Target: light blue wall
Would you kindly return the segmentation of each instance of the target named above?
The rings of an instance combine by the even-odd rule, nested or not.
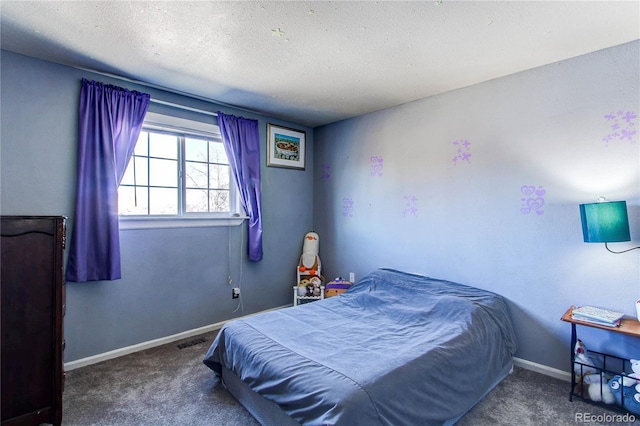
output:
[[[65,320],[66,362],[204,326],[238,316],[292,303],[290,296],[304,234],[312,229],[313,129],[255,114],[184,97],[71,68],[3,51],[1,55],[1,214],[6,215],[66,215],[73,222],[77,134],[77,112],[81,78],[92,79],[150,93],[154,98],[212,111],[218,110],[258,120],[262,142],[262,190],[264,238],[264,260],[258,263],[246,261],[245,227],[133,230],[121,230],[122,279],[109,282],[67,283],[67,310]],[[266,167],[266,126],[268,122],[306,131],[308,154],[306,171]],[[243,310],[234,311],[238,305],[231,297],[231,286],[227,283],[229,252],[234,286],[242,285]],[[161,109],[153,104],[149,110]]]
[[[391,267],[455,281],[495,291],[509,300],[519,340],[518,357],[568,372],[570,326],[558,320],[571,304],[596,304],[635,315],[634,302],[640,295],[640,250],[619,255],[609,254],[601,244],[583,244],[577,204],[592,201],[602,194],[610,200],[627,200],[634,246],[640,242],[640,138],[636,132],[631,139],[621,139],[621,131],[637,131],[640,124],[639,74],[640,41],[635,42],[329,125],[315,129],[314,224],[322,239],[320,252],[327,276],[347,276],[351,270],[359,277],[379,267]],[[597,332],[585,334],[587,346],[639,357],[640,347],[625,339]],[[636,114],[628,122],[617,112]],[[630,247],[631,243],[613,245],[619,249]],[[617,132],[608,143],[603,139]]]
[[[640,242],[640,140],[602,140],[614,132],[604,115],[621,111],[639,114],[639,41],[610,49],[315,129],[149,89],[145,91],[164,100],[259,119],[261,138],[265,141],[267,121],[306,130],[309,147],[306,172],[266,167],[262,161],[265,258],[260,264],[242,260],[244,312],[232,312],[237,307],[226,281],[230,236],[232,252],[245,254],[240,227],[121,231],[124,279],[110,282],[67,283],[66,362],[221,321],[232,317],[290,303],[290,288],[304,233],[313,228],[321,235],[320,252],[327,278],[354,271],[359,277],[380,266],[393,267],[490,289],[508,297],[521,344],[517,357],[568,371],[569,326],[558,320],[570,304],[598,304],[633,314],[633,303],[640,295],[640,250],[620,255],[609,254],[602,246],[582,243],[577,204],[594,200],[599,195],[628,201],[633,243]],[[59,65],[1,51],[0,213],[5,214],[65,214],[73,220],[77,109],[80,77],[94,79],[131,88],[135,85]],[[640,348],[627,340],[596,332],[585,334],[590,344],[640,358]],[[528,198],[543,198],[540,213],[526,212]],[[230,267],[237,278],[241,268],[234,253]],[[527,196],[522,189],[531,185],[541,196]],[[453,142],[469,140],[469,150]],[[470,162],[455,157],[471,153]],[[631,120],[637,130],[640,119]]]

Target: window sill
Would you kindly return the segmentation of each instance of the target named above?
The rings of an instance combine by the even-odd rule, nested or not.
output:
[[[141,217],[119,216],[119,230],[142,229],[181,228],[202,227],[234,226],[238,226],[249,217],[243,216],[211,217],[199,217],[179,216],[163,217],[159,216],[153,217]]]

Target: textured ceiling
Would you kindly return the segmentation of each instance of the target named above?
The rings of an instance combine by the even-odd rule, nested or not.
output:
[[[491,1],[337,2],[105,1],[0,1],[2,49],[63,64],[113,74],[312,126],[320,125],[415,100],[635,40],[640,38],[640,1]]]

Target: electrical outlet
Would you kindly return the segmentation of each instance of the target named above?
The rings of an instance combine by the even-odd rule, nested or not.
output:
[[[349,281],[353,283],[355,282],[355,273],[351,272],[349,274]]]
[[[240,295],[240,288],[236,288],[238,287],[232,289],[232,297],[233,299],[237,299]]]

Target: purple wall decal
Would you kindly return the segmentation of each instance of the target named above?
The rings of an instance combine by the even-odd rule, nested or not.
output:
[[[343,198],[343,216],[348,217],[353,217],[354,205],[354,200],[351,198]]]
[[[470,163],[471,152],[470,149],[471,142],[465,139],[461,139],[453,142],[453,144],[456,148],[456,154],[452,160],[454,166],[458,164],[459,161],[464,161]]]
[[[609,142],[617,140],[634,144],[637,142],[638,126],[638,115],[631,111],[619,111],[615,113],[611,112],[603,117],[607,122],[610,128],[610,133],[603,137],[603,140],[608,147]]]
[[[329,164],[325,163],[324,163],[321,165],[322,171],[321,179],[329,179],[330,177],[330,171],[331,167]]]
[[[412,216],[416,216],[417,212],[417,197],[414,195],[404,195],[403,197],[405,201],[405,207],[403,210],[403,216],[412,215]]]
[[[541,186],[536,187],[532,185],[524,185],[520,188],[522,195],[525,195],[521,199],[522,204],[520,210],[522,214],[529,214],[534,212],[538,215],[544,214],[543,208],[545,200],[544,197],[546,190]]]
[[[384,161],[382,156],[375,156],[371,157],[371,175],[374,176],[382,176],[383,161]]]

